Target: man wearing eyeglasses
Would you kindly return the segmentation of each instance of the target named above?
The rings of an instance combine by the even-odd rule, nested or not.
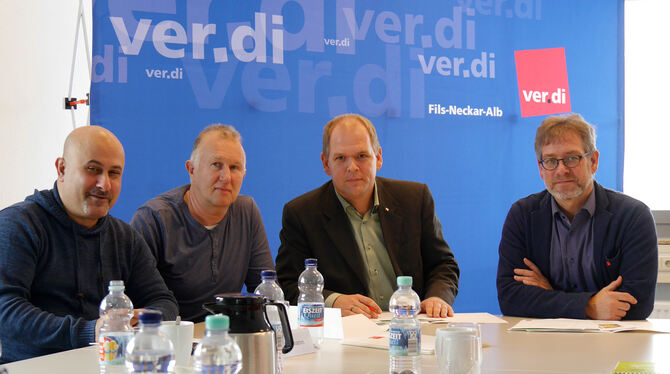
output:
[[[623,194],[603,187],[593,180],[598,166],[599,153],[595,144],[595,129],[578,114],[572,115],[547,117],[536,132],[535,147],[540,175],[546,186],[546,190],[519,200],[511,207],[504,224],[499,250],[497,282],[499,305],[504,315],[544,318],[586,318],[604,320],[641,319],[648,317],[653,308],[658,261],[655,225],[649,208],[641,202]]]

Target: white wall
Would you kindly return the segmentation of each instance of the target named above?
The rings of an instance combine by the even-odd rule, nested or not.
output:
[[[0,186],[0,209],[22,200],[36,188],[42,189],[51,187],[56,178],[55,159],[60,156],[64,139],[73,128],[71,113],[64,109],[64,99],[68,94],[79,0],[37,1],[15,0],[2,0],[0,4],[2,9],[0,19],[0,44],[3,48],[0,64],[0,81],[2,85],[0,93],[0,172],[2,179]],[[80,42],[75,71],[75,84],[73,88],[73,96],[79,99],[89,92],[89,76],[83,40],[83,34],[80,29]],[[77,106],[75,123],[79,126],[87,124],[88,107]],[[84,2],[85,19],[88,27],[89,43],[91,35],[91,0]]]
[[[644,202],[653,210],[670,210],[670,175],[668,150],[670,143],[670,121],[666,112],[669,107],[667,88],[670,84],[670,74],[668,74],[668,62],[670,58],[670,51],[667,47],[667,40],[670,33],[667,16],[670,12],[670,0],[625,0],[625,149],[624,172],[624,192]]]

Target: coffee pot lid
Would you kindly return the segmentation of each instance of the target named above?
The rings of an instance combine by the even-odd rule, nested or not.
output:
[[[224,294],[216,294],[215,297],[217,304],[228,305],[260,305],[264,304],[264,300],[263,296],[255,294],[245,293],[226,293]]]

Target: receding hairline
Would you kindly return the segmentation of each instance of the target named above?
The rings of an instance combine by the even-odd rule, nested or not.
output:
[[[231,125],[217,123],[209,125],[202,130],[196,138],[194,142],[190,158],[192,163],[197,163],[198,159],[200,146],[203,140],[211,136],[217,136],[219,139],[232,141],[240,145],[242,152],[244,166],[246,169],[246,154],[242,145],[242,138],[239,132]]]
[[[354,120],[363,127],[368,135],[368,138],[375,154],[377,154],[380,148],[381,148],[375,128],[371,121],[362,115],[354,113],[346,113],[338,116],[329,121],[324,128],[322,146],[322,152],[325,157],[329,157],[330,147],[330,143],[333,131],[340,125],[344,123],[348,120]]]
[[[86,143],[94,141],[99,142],[103,142],[105,146],[114,147],[118,148],[118,149],[125,160],[125,151],[119,139],[109,130],[100,126],[91,125],[77,128],[70,132],[66,138],[63,147],[62,157],[65,158],[76,150],[80,150]]]

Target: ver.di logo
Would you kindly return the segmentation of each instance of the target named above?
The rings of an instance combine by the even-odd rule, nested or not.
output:
[[[520,104],[522,117],[526,117],[571,112],[569,89],[565,53],[564,47],[547,49],[525,50],[515,51],[515,57]]]

